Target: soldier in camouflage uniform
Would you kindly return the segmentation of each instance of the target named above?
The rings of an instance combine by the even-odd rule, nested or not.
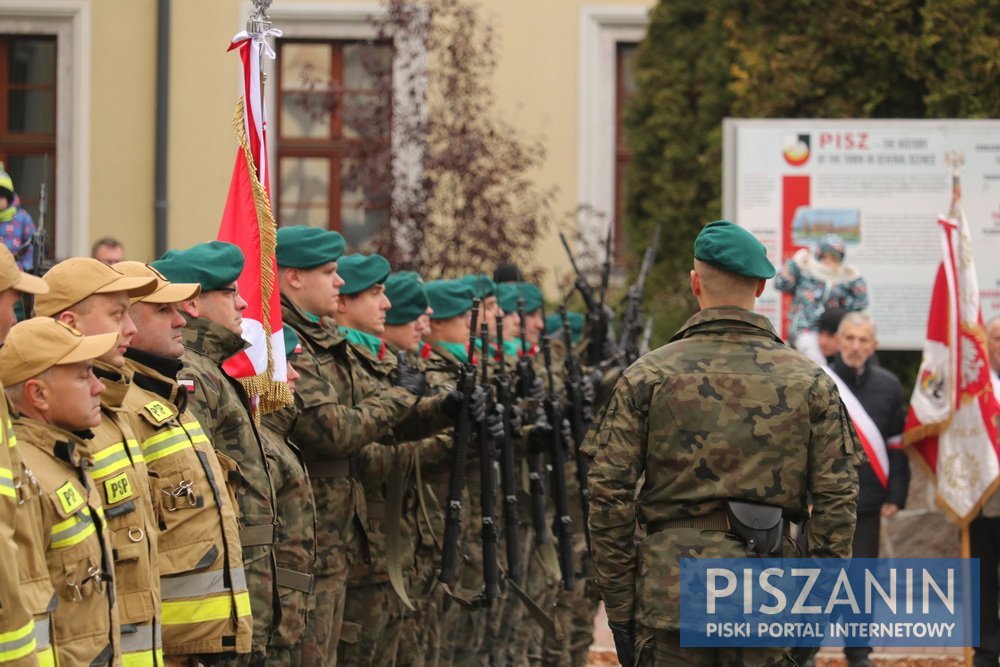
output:
[[[312,572],[316,557],[316,505],[308,475],[301,457],[301,450],[287,438],[297,417],[297,408],[292,405],[263,416],[260,432],[272,467],[278,501],[277,508],[276,579],[283,616],[268,645],[267,664],[282,667],[296,667],[302,663],[302,646],[307,625],[313,578]],[[293,394],[299,376],[293,365],[296,357],[302,350],[298,337],[292,328],[286,325],[283,330],[287,367],[287,383]]]
[[[238,664],[263,664],[267,643],[280,618],[275,581],[273,545],[275,541],[275,493],[269,464],[252,415],[248,395],[240,383],[225,372],[221,364],[249,345],[242,338],[242,312],[248,305],[238,293],[237,281],[245,265],[242,250],[230,243],[213,241],[196,245],[186,250],[171,250],[151,265],[171,282],[200,283],[202,293],[182,304],[186,325],[182,332],[184,348],[184,367],[178,374],[179,382],[189,390],[189,408],[218,452],[222,463],[227,465],[230,482],[237,485],[236,496],[240,517],[240,540],[253,619],[252,652],[238,656]]]
[[[251,652],[252,619],[240,544],[236,504],[227,489],[226,476],[210,440],[187,408],[188,391],[177,382],[183,351],[182,330],[186,323],[177,305],[200,294],[200,284],[169,283],[151,267],[136,261],[124,261],[113,266],[128,276],[154,278],[158,289],[133,303],[129,312],[138,329],[125,356],[134,381],[125,399],[150,475],[160,523],[159,546],[165,662],[172,667],[188,667],[236,653]]]
[[[301,226],[279,229],[277,256],[283,320],[296,331],[304,348],[295,365],[300,375],[294,400],[300,412],[288,437],[302,449],[318,507],[330,508],[318,516],[314,593],[303,651],[303,665],[336,665],[338,643],[341,632],[349,562],[364,558],[356,533],[366,517],[363,489],[351,473],[350,458],[367,444],[386,437],[410,413],[425,389],[424,374],[404,369],[396,374],[396,385],[375,395],[357,367],[345,335],[333,321],[343,281],[337,273],[337,262],[345,250],[343,239],[338,233]]]
[[[679,568],[681,557],[748,557],[751,549],[726,531],[726,500],[744,500],[780,507],[786,519],[799,522],[807,517],[806,493],[815,505],[807,529],[808,556],[849,558],[854,525],[860,452],[835,385],[820,368],[781,341],[766,318],[751,311],[773,270],[763,245],[747,231],[725,220],[705,226],[695,242],[691,288],[701,308],[667,345],[640,358],[619,380],[597,428],[592,429],[583,447],[593,461],[588,477],[591,494],[590,524],[597,581],[622,663],[644,665],[679,664],[776,665],[789,661],[779,648],[693,649],[679,646],[680,603]],[[636,521],[644,525],[647,536],[636,546]],[[795,543],[785,535],[785,555],[796,555]]]
[[[155,277],[128,277],[93,258],[71,258],[53,266],[43,278],[49,285],[49,292],[35,299],[36,314],[52,317],[88,335],[118,333],[120,343],[94,363],[94,372],[106,388],[101,397],[103,419],[87,445],[94,462],[89,471],[100,490],[115,556],[115,590],[118,601],[123,660],[131,665],[161,665],[163,661],[157,523],[154,510],[147,468],[124,400],[131,385],[131,374],[125,368],[124,353],[137,330],[128,313],[131,298],[146,296],[156,288]]]

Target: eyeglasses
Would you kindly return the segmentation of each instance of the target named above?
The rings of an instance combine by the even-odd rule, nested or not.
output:
[[[228,287],[218,288],[210,291],[228,293],[233,298],[234,302],[239,295],[239,290],[237,285],[233,287]]]

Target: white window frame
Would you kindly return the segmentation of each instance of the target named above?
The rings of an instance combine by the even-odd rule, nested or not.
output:
[[[577,192],[577,206],[589,208],[607,217],[591,215],[578,216],[578,231],[581,239],[603,238],[605,226],[616,214],[615,205],[617,47],[619,43],[638,43],[644,38],[649,22],[649,7],[588,5],[580,9],[579,42]]]
[[[273,27],[281,30],[283,39],[369,40],[378,37],[371,22],[387,13],[385,7],[379,4],[363,3],[321,4],[298,2],[283,2],[272,5],[268,11]],[[403,145],[399,132],[394,131],[391,138],[394,158],[393,171],[396,189],[401,188],[400,178],[415,184],[420,177],[420,158],[423,148],[419,145]],[[410,103],[408,97],[397,85],[411,77],[410,73],[422,71],[426,63],[425,58],[418,58],[416,62],[403,63],[396,60],[393,64],[395,106],[405,110]],[[265,59],[264,70],[269,83],[264,90],[269,119],[279,112],[277,105],[277,79],[275,62]],[[274,159],[277,155],[277,133],[272,131],[268,136],[268,154]],[[254,10],[251,2],[243,2],[242,16],[245,21]],[[271,159],[272,170],[277,169],[275,160]],[[427,109],[418,109],[417,113],[425,113]]]
[[[89,254],[90,131],[91,27],[90,0],[4,0],[0,6],[0,32],[7,34],[55,34],[57,38],[57,103],[56,140],[57,162],[55,171],[56,191],[54,206],[57,225],[55,254],[57,258]]]

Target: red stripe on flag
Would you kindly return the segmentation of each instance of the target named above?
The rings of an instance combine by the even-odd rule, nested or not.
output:
[[[793,255],[801,246],[793,246],[793,236],[792,223],[796,210],[801,206],[809,206],[811,194],[811,178],[807,175],[784,175],[782,179],[782,259],[783,263]],[[782,314],[781,323],[781,336],[787,340],[788,336],[788,326],[786,314],[791,306],[791,294],[781,294],[781,310]]]

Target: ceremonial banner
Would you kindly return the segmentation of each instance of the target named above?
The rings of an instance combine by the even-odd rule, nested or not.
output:
[[[846,383],[832,369],[824,365],[823,369],[838,387],[839,392],[868,458],[870,465],[883,488],[887,488],[890,468],[888,458],[887,445],[876,424]]]
[[[279,31],[272,30],[255,36],[243,31],[234,38],[229,50],[238,49],[242,60],[243,95],[237,106],[233,124],[239,143],[229,191],[217,239],[238,245],[244,253],[246,264],[238,283],[239,293],[249,304],[243,315],[243,337],[251,344],[248,348],[226,362],[224,368],[231,376],[239,379],[257,402],[256,409],[266,412],[291,403],[291,396],[286,383],[286,367],[275,255],[276,245],[276,227],[270,203],[264,101],[261,88],[260,63],[262,51],[273,58],[274,54],[264,38]]]
[[[939,217],[943,259],[938,269],[933,288],[922,361],[910,403],[904,438],[936,479],[938,505],[962,526],[974,518],[982,501],[1000,482],[1000,464],[998,460],[996,418],[999,409],[993,392],[970,236],[964,213],[956,203],[952,217]]]

